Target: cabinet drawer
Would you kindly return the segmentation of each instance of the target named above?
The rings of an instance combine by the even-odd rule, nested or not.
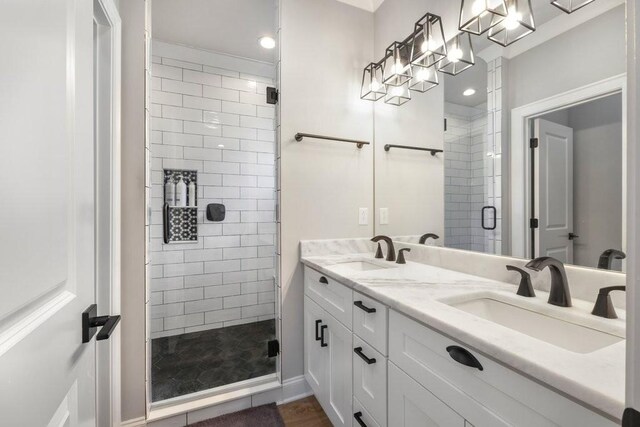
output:
[[[392,310],[389,315],[389,359],[410,376],[427,388],[476,427],[491,427],[516,425],[524,427],[537,427],[563,425],[575,425],[594,427],[614,426],[614,423],[570,400],[485,357],[474,350]],[[456,362],[446,350],[451,346],[460,347],[471,353],[483,367],[483,371]]]
[[[352,326],[352,299],[353,291],[346,286],[312,269],[305,267],[305,275],[304,279],[305,293],[322,308],[351,330]]]
[[[371,415],[358,400],[354,396],[353,403],[354,421],[352,425],[355,427],[382,427],[374,419]]]
[[[417,426],[432,427],[464,427],[466,420],[441,401],[433,394],[408,376],[392,363],[389,363],[389,425],[395,427],[413,427]]]
[[[353,332],[363,339],[386,357],[387,353],[387,335],[388,313],[388,308],[384,305],[368,297],[357,292],[353,292]]]
[[[353,394],[364,406],[371,415],[381,427],[386,427],[387,411],[387,359],[355,334],[353,340]]]

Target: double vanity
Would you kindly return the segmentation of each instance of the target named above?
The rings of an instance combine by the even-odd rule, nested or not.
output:
[[[305,241],[300,244],[304,268],[304,354],[306,379],[334,426],[402,427],[407,426],[585,426],[602,427],[618,425],[624,406],[625,323],[623,310],[617,309],[617,320],[592,315],[595,298],[579,298],[585,293],[575,278],[590,277],[590,271],[568,272],[568,286],[574,285],[576,291],[570,307],[548,304],[550,275],[545,271],[533,274],[536,296],[517,295],[519,275],[505,270],[507,264],[520,263],[516,267],[524,269],[526,261],[398,242],[405,264],[374,257],[375,246],[366,239],[324,241]],[[605,273],[593,271],[596,280],[609,280]],[[513,277],[511,281],[499,280],[495,277]],[[498,268],[506,273],[489,273]]]

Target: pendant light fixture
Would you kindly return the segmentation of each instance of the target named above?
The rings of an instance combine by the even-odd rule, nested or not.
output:
[[[385,56],[383,63],[383,83],[392,86],[400,86],[409,81],[412,77],[411,72],[410,60],[411,56],[411,47],[405,42],[394,42],[386,49]]]
[[[507,16],[507,6],[505,0],[462,0],[459,21],[459,29],[476,35],[482,34],[488,30],[492,26],[496,25]]]
[[[372,101],[376,101],[386,95],[386,86],[382,83],[383,79],[383,69],[382,64],[371,63],[363,70],[363,75],[361,93],[361,99]]]
[[[551,4],[557,7],[566,13],[570,14],[579,9],[591,3],[596,0],[551,0]]]
[[[447,42],[447,57],[438,63],[438,71],[451,75],[456,75],[469,68],[475,64],[475,59],[470,34],[466,32],[462,32],[457,34],[454,38]]]
[[[409,88],[409,81],[407,80],[404,84],[396,86],[388,86],[387,91],[384,102],[392,105],[399,106],[407,102],[411,99],[411,92]]]
[[[437,86],[439,83],[437,70],[436,70],[435,66],[429,67],[413,66],[413,75],[412,79],[409,84],[410,91],[416,91],[422,93],[426,92],[431,89]]]
[[[488,38],[493,41],[505,47],[535,31],[535,23],[530,0],[506,0],[507,8],[507,17],[493,17],[495,24],[489,29]]]
[[[417,67],[430,67],[446,57],[447,53],[446,41],[441,19],[439,16],[428,13],[416,22],[412,39],[411,56],[411,64]]]

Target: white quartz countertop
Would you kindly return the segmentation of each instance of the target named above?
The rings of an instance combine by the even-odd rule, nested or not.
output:
[[[591,315],[592,303],[573,299],[573,307],[567,308],[547,304],[548,293],[536,290],[536,298],[523,298],[516,295],[516,285],[409,261],[404,265],[375,259],[371,253],[361,253],[345,255],[306,256],[303,252],[302,263],[353,289],[379,301],[387,306],[455,339],[533,379],[611,417],[620,419],[624,410],[625,396],[625,340],[589,353],[576,353],[540,340],[453,307],[443,302],[462,296],[476,294],[497,293],[507,298],[525,299],[529,308],[552,317],[577,320],[583,325],[619,336],[624,336],[625,321],[621,319],[604,319]],[[336,264],[361,260],[366,260],[389,268],[366,271],[353,271],[337,273],[330,268]]]

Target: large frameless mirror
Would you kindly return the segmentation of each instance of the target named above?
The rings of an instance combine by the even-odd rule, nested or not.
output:
[[[593,2],[579,13],[569,14],[548,2],[531,2],[536,30],[506,48],[487,37],[486,23],[475,29],[483,35],[469,35],[475,63],[459,72],[446,74],[446,63],[460,64],[459,58],[451,54],[455,34],[445,34],[449,53],[439,66],[439,85],[424,93],[411,91],[411,101],[399,107],[375,103],[375,231],[401,239],[459,249],[527,258],[552,256],[566,263],[587,267],[625,271],[626,136],[624,130],[625,2]],[[444,153],[383,149],[389,144],[443,149]],[[376,32],[379,38],[390,33],[393,20],[382,16],[376,20]],[[507,15],[501,25],[511,28]],[[459,42],[461,56],[466,48]]]

